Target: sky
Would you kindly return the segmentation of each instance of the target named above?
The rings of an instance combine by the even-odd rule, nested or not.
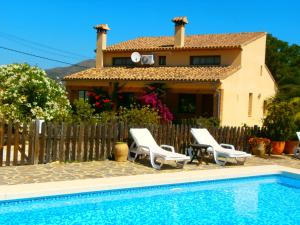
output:
[[[218,0],[209,1],[195,0],[140,0],[136,1],[130,0],[115,0],[111,1],[93,0],[0,0],[0,65],[14,63],[28,63],[45,69],[49,68],[67,66],[69,65],[59,62],[54,62],[25,55],[3,49],[3,47],[73,64],[77,63],[83,60],[95,58],[96,33],[93,26],[97,24],[107,23],[111,29],[108,33],[108,45],[143,36],[169,36],[174,34],[174,26],[170,19],[176,16],[187,16],[189,21],[186,27],[186,35],[200,34],[264,31],[270,33],[274,36],[291,44],[300,44],[300,0],[272,0],[267,1],[259,0],[246,1],[238,0],[228,0],[224,1]]]

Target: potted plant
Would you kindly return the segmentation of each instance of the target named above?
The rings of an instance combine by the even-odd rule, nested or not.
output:
[[[289,154],[294,154],[294,150],[299,146],[299,141],[296,134],[296,130],[292,135],[290,135],[288,139],[285,143],[284,153]]]
[[[254,155],[257,155],[261,157],[264,157],[266,153],[266,148],[271,142],[270,140],[266,138],[257,137],[253,137],[248,140],[248,141],[251,147],[251,150]]]
[[[294,114],[292,106],[288,102],[276,100],[273,99],[267,106],[267,115],[263,121],[263,125],[265,128],[267,137],[271,139],[272,151],[273,154],[281,154],[283,151],[285,146],[285,142],[290,134],[291,130],[294,125]]]
[[[114,155],[115,161],[120,162],[126,162],[127,160],[128,154],[128,150],[129,152],[128,146],[126,142],[123,142],[119,141],[121,142],[116,142],[114,146]]]

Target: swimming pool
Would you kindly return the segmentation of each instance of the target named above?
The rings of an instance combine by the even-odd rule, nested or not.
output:
[[[0,201],[0,224],[120,224],[226,224],[300,224],[300,180],[280,174],[241,178],[218,180],[155,186],[139,188],[133,188],[85,193],[57,196],[7,201]]]

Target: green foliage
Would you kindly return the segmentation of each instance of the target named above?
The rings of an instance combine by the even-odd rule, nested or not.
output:
[[[67,98],[66,92],[58,83],[47,77],[44,71],[37,67],[32,67],[27,64],[13,64],[9,65],[0,66],[0,118],[8,121],[19,122],[28,122],[35,119],[43,119],[47,121],[53,120],[62,121],[68,118],[70,110],[70,104]]]
[[[276,38],[269,34],[267,38],[266,59],[266,63],[278,84],[279,90],[278,97],[283,100],[287,100],[291,98],[300,96],[300,45],[290,45],[286,42],[280,40]]]
[[[110,123],[117,122],[118,120],[118,116],[116,112],[112,111],[105,111],[101,112],[101,113],[97,115],[97,122],[102,123]]]
[[[201,127],[206,128],[215,127],[219,127],[220,123],[219,119],[218,119],[214,117],[203,117],[199,116],[201,117],[195,119],[195,124]]]
[[[263,121],[263,125],[266,129],[266,136],[272,140],[275,141],[284,141],[288,139],[292,132],[294,132],[295,128],[295,123],[294,116],[295,114],[293,108],[290,103],[283,101],[279,101],[275,99],[269,103],[267,107],[268,113],[266,117],[265,117]]]
[[[130,107],[132,108],[126,109],[128,108],[120,108],[119,115],[119,120],[122,121],[126,122],[130,124],[159,124],[160,120],[160,117],[155,109],[151,108],[148,106],[136,107],[138,106],[134,105]]]
[[[73,122],[78,122],[76,123],[85,122],[94,122],[97,120],[94,118],[94,114],[95,110],[88,102],[83,99],[78,99],[80,100],[75,100],[73,106],[73,113],[72,118]]]

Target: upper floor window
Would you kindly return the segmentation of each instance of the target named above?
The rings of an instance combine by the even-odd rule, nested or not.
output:
[[[221,63],[221,56],[191,56],[190,59],[190,65],[201,65],[205,66],[212,65],[220,65]]]
[[[134,64],[130,57],[113,57],[113,63],[112,61],[113,66],[130,66],[134,65]]]
[[[166,56],[159,56],[159,65],[166,65]]]

